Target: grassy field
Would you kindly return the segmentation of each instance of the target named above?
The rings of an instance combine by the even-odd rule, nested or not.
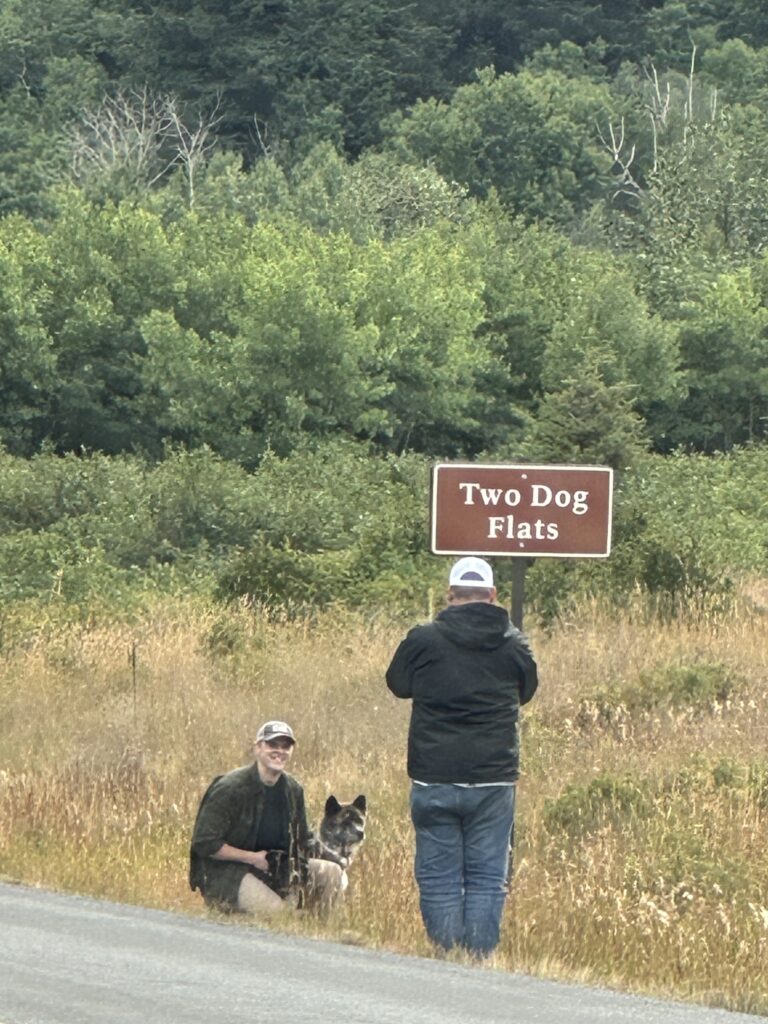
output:
[[[292,769],[305,786],[311,811],[318,816],[329,791],[345,801],[365,792],[370,808],[368,839],[353,872],[347,903],[326,921],[309,916],[280,925],[290,930],[414,954],[432,955],[423,933],[411,871],[412,851],[404,757],[409,706],[389,696],[382,675],[405,625],[356,618],[342,611],[300,624],[245,609],[168,603],[129,623],[47,621],[5,614],[0,655],[0,877],[202,916],[208,914],[186,881],[188,838],[199,798],[212,775],[248,761],[251,738],[260,721],[275,716],[291,721],[300,738]],[[768,633],[765,613],[751,605],[695,621],[660,624],[638,607],[615,617],[589,605],[549,632],[530,632],[540,668],[540,692],[524,714],[515,878],[494,968],[597,983],[768,1015]]]

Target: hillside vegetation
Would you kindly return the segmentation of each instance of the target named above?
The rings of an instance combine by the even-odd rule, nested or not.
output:
[[[548,620],[573,593],[650,594],[669,611],[765,570],[765,441],[768,422],[768,277],[765,248],[768,175],[763,167],[768,54],[765,20],[754,6],[668,2],[615,5],[488,3],[470,11],[457,4],[337,4],[333,20],[316,4],[134,3],[88,0],[62,5],[1,0],[0,5],[0,447],[0,591],[5,601],[140,602],[144,593],[193,592],[314,606],[336,601],[405,606],[414,583],[440,575],[426,554],[424,504],[430,461],[441,459],[603,464],[617,470],[616,553],[609,566],[534,566],[530,598]]]
[[[165,442],[210,449],[250,470],[271,451],[284,457],[301,445],[339,436],[370,444],[374,453],[592,459],[623,467],[642,449],[720,451],[765,441],[768,417],[765,129],[768,82],[768,23],[755,4],[642,1],[591,6],[579,2],[454,4],[337,3],[332,16],[317,3],[117,3],[113,0],[2,0],[0,10],[0,382],[0,442],[14,455],[95,451],[162,458]]]

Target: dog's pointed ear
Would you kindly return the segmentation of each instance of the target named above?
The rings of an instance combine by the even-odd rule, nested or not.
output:
[[[325,806],[325,815],[334,815],[338,813],[342,806],[334,795],[330,795],[327,800]]]
[[[365,814],[367,809],[366,795],[360,794],[362,795],[357,796],[353,802],[353,806],[357,808],[361,813]]]

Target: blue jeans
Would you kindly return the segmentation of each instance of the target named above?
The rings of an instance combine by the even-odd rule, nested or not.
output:
[[[419,889],[421,914],[429,937],[437,945],[446,950],[459,946],[480,957],[490,954],[498,943],[501,918],[507,890],[510,839],[514,823],[515,786],[463,787],[450,784],[414,785],[411,790],[411,814],[416,836],[415,875]]]

